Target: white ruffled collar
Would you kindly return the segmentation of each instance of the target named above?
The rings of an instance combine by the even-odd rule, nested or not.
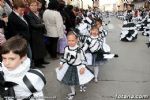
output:
[[[21,65],[19,65],[16,69],[12,70],[11,71],[6,68],[3,63],[2,61],[2,69],[4,73],[6,76],[10,76],[13,77],[22,75],[27,72],[30,68],[30,62],[31,62],[29,58],[26,58]]]
[[[75,47],[70,47],[69,45],[69,49],[73,50],[77,49],[78,45],[73,46]]]
[[[89,36],[94,39],[96,39],[100,36],[96,35],[98,36],[91,36],[93,35]]]

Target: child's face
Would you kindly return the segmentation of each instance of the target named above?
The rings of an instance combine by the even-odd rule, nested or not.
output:
[[[95,29],[92,29],[90,33],[91,35],[91,36],[95,37],[99,34],[98,29],[94,28]]]
[[[77,44],[78,40],[75,35],[70,35],[67,37],[68,45],[71,47],[73,47]]]
[[[11,51],[10,52],[6,54],[2,54],[2,61],[5,67],[9,70],[13,70],[17,68],[22,62],[24,58],[23,56],[22,58],[17,54],[16,54]]]
[[[102,25],[100,22],[96,21],[96,24],[97,28],[101,27]]]

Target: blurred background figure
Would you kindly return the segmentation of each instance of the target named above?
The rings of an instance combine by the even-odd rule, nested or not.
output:
[[[30,0],[29,3],[29,8],[30,10],[25,17],[28,23],[28,24],[30,31],[31,37],[30,41],[32,53],[33,58],[32,56],[32,58],[36,67],[43,68],[45,67],[41,64],[50,64],[44,60],[44,58],[46,55],[46,48],[44,42],[44,34],[46,34],[45,31],[45,26],[40,17],[38,9],[38,4],[37,0]]]
[[[48,5],[48,10],[47,8],[43,14],[43,21],[44,21],[47,33],[46,35],[48,43],[47,42],[47,46],[46,46],[48,51],[50,55],[53,60],[58,59],[57,54],[57,47],[58,39],[63,37],[64,33],[63,20],[61,15],[60,12],[57,11],[58,7],[58,2],[54,0],[55,1],[50,1],[50,3]]]

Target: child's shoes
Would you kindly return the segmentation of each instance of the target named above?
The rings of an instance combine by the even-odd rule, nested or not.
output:
[[[86,92],[86,86],[80,86],[80,92]]]
[[[98,80],[96,77],[94,80],[97,84]]]
[[[67,94],[67,98],[66,96],[67,100],[72,100],[76,94],[77,93],[73,94],[75,93],[71,93]]]

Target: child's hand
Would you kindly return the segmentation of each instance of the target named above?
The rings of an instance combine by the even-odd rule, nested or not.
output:
[[[83,66],[80,70],[80,74],[82,75],[83,73],[84,75],[85,69]]]
[[[60,65],[59,68],[59,70],[61,70],[63,66],[64,65]]]

